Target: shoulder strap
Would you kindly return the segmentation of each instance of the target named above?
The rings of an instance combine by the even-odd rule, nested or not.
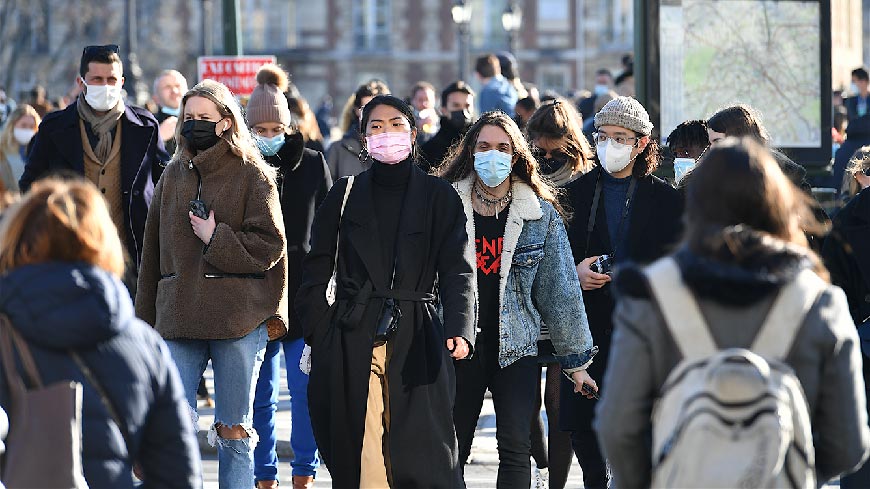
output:
[[[672,257],[665,257],[655,262],[643,270],[648,279],[649,285],[663,315],[667,326],[673,338],[685,359],[690,361],[707,357],[713,354],[718,350],[698,305],[691,293],[683,282],[678,264]]]
[[[123,423],[114,405],[109,398],[105,390],[91,370],[78,353],[72,350],[67,351],[88,380],[88,381],[98,394],[102,403],[119,429],[126,446],[128,458],[132,457],[131,450],[131,442],[126,423]],[[132,458],[129,462],[133,462]]]
[[[9,387],[23,382],[24,379],[14,374],[18,371],[15,361],[15,351],[20,360],[26,376],[26,380],[32,388],[41,388],[42,384],[36,364],[31,354],[27,343],[14,328],[11,322],[5,314],[0,314],[0,356]]]
[[[593,195],[593,199],[587,224],[587,229],[585,246],[584,251],[584,260],[589,252],[589,246],[591,241],[591,237],[595,227],[595,223],[602,189],[601,174],[599,173],[596,182],[595,190]]]
[[[338,231],[337,232],[335,254],[334,253],[333,272],[337,266],[338,253],[339,245],[338,241],[339,239],[340,227],[347,201],[354,183],[355,176],[351,175],[346,179],[348,180],[344,194],[340,211]]]
[[[340,214],[340,221],[346,206],[346,204],[355,180],[355,176],[352,175],[348,177],[347,187],[346,187],[342,202]]]
[[[783,360],[790,350],[796,335],[806,315],[821,293],[826,287],[824,281],[810,269],[803,269],[793,281],[781,289],[770,310],[753,343],[751,350],[763,356]]]

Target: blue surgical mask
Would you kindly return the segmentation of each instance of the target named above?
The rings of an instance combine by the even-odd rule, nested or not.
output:
[[[496,187],[503,182],[510,175],[512,168],[512,155],[496,150],[491,150],[487,151],[474,153],[474,168],[482,182],[489,187]]]
[[[608,85],[604,84],[596,84],[594,87],[593,91],[594,95],[599,96],[609,93],[610,89]]]
[[[161,112],[169,116],[173,116],[178,117],[180,112],[180,107],[174,109],[169,107],[163,106],[161,106]]]
[[[264,156],[275,156],[285,143],[285,134],[279,134],[271,138],[266,138],[261,136],[255,135],[255,138],[258,146]]]

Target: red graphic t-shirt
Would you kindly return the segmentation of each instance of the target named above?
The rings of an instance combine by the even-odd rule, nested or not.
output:
[[[498,219],[494,216],[484,216],[474,213],[476,261],[476,272],[478,292],[479,311],[478,324],[482,333],[497,331],[498,325],[499,303],[499,290],[501,263],[505,228],[508,212],[507,208],[498,214]]]

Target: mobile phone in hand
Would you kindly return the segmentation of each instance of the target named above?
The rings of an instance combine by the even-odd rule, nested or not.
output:
[[[581,387],[581,392],[588,395],[591,394],[595,400],[600,400],[600,398],[597,391],[593,390],[589,385],[584,383]],[[576,383],[571,375],[563,370],[561,370],[563,374],[569,380],[576,385]]]
[[[204,220],[207,220],[209,216],[205,203],[201,200],[191,200],[189,203],[189,208],[192,213],[197,217]]]

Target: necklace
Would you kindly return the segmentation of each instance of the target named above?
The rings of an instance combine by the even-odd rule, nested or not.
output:
[[[474,188],[475,194],[481,203],[487,207],[493,208],[496,219],[498,219],[499,208],[504,208],[512,201],[512,190],[508,189],[507,193],[503,196],[499,198],[493,199],[488,198],[485,194],[487,192],[481,188],[479,183],[475,181]]]

